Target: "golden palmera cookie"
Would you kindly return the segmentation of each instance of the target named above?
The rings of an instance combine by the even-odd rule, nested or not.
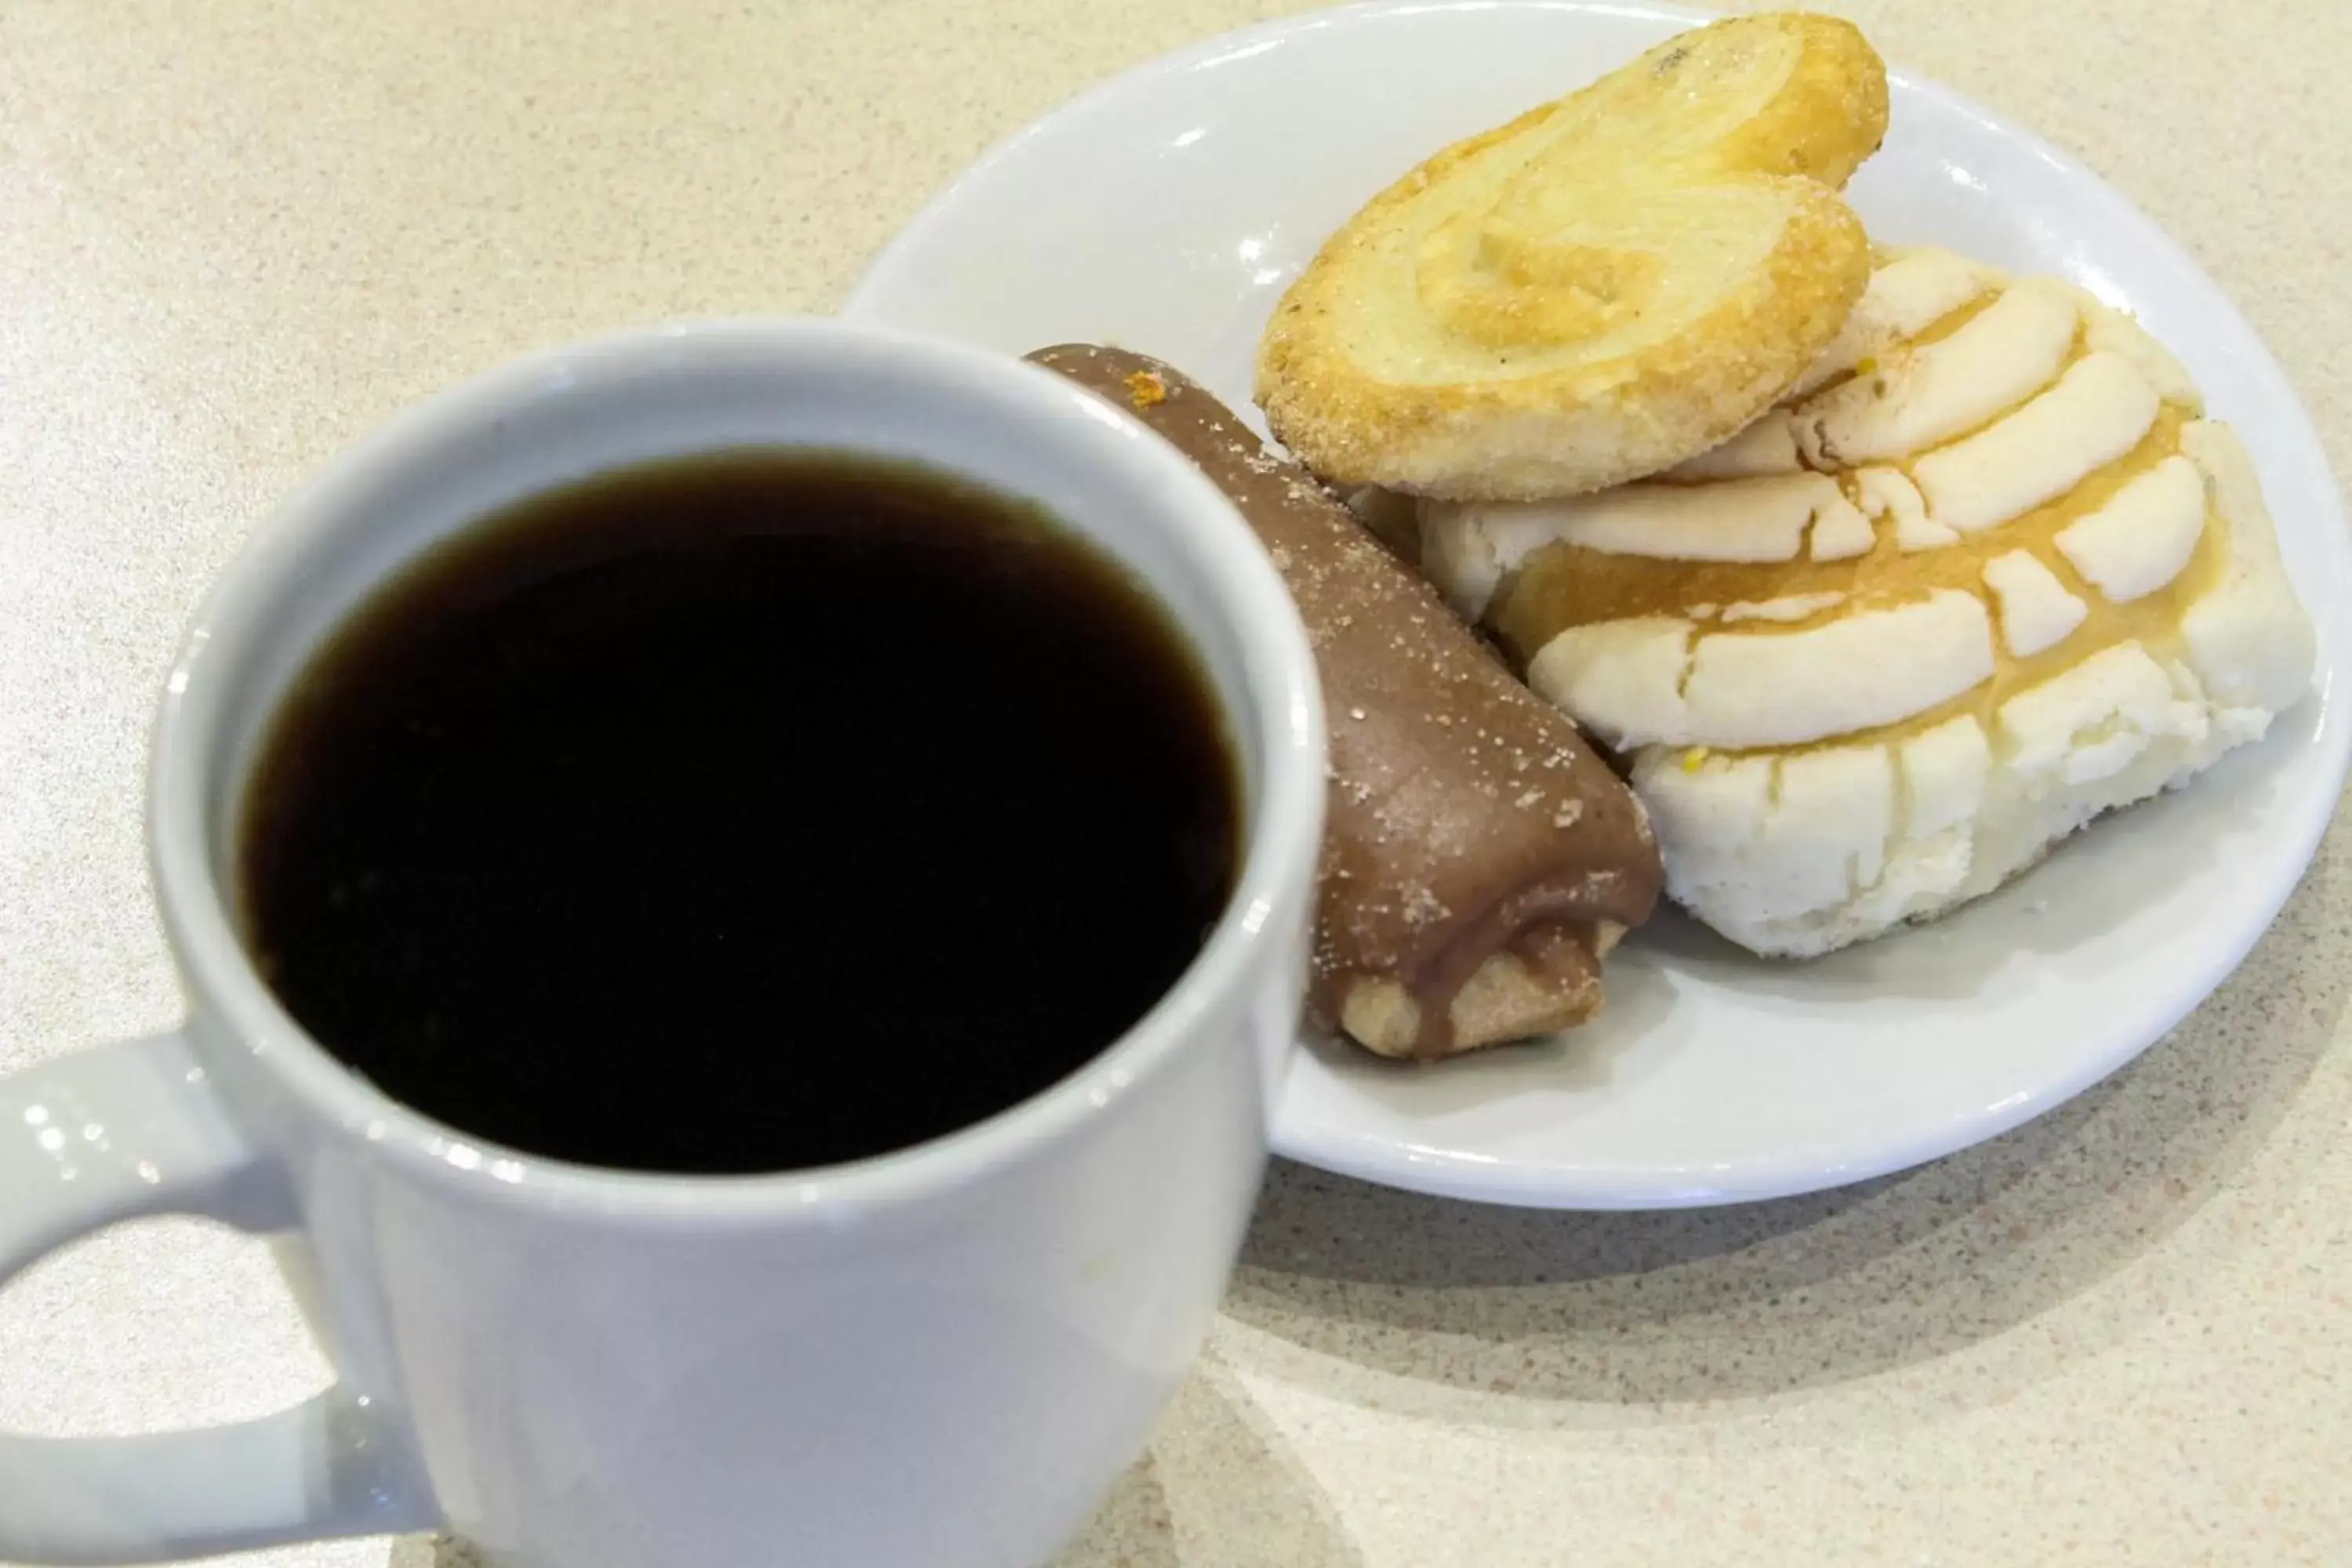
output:
[[[1627,761],[1662,845],[1670,895],[1728,937],[1759,952],[1801,956],[1836,948],[1990,892],[2099,814],[2185,784],[2304,694],[2315,658],[2313,629],[2286,577],[2252,463],[2231,430],[2203,417],[2199,392],[2178,363],[2130,320],[2055,279],[2016,280],[1945,251],[1887,252],[1842,341],[1788,400],[1726,446],[1648,481],[1548,504],[1422,504],[1424,564],[1458,607],[1482,619],[1525,665],[1530,683]]]
[[[1325,479],[1454,499],[1532,499],[1579,493],[1660,469],[1728,437],[1780,396],[1838,333],[1869,276],[1869,241],[1838,190],[1885,134],[1888,101],[1882,61],[1851,24],[1802,13],[1728,20],[1677,37],[1582,90],[1438,153],[1373,200],[1334,236],[1278,305],[1261,346],[1256,391],[1276,435]]]

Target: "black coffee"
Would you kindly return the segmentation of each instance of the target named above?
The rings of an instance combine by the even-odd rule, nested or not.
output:
[[[754,450],[642,468],[541,497],[479,524],[380,591],[313,659],[268,735],[245,805],[237,892],[247,939],[270,985],[308,1032],[391,1095],[466,1133],[579,1163],[688,1173],[750,1173],[815,1166],[901,1148],[982,1121],[1069,1075],[1139,1018],[1195,958],[1235,879],[1240,816],[1236,771],[1214,694],[1164,612],[1118,564],[1030,507],[927,473],[845,456]]]

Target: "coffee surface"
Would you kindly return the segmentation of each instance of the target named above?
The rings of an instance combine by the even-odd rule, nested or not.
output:
[[[1051,1086],[1107,1047],[1181,976],[1221,913],[1236,876],[1242,805],[1231,741],[1208,678],[1162,608],[1118,563],[1034,508],[929,473],[844,455],[748,450],[628,469],[537,498],[475,525],[379,590],[313,658],[267,733],[243,804],[236,896],[246,939],[272,990],[308,1033],[394,1098],[468,1135],[583,1164],[709,1174],[805,1169],[897,1150],[971,1125]]]

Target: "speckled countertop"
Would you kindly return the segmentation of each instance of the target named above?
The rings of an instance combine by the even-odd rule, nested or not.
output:
[[[2352,945],[2352,852],[2340,825],[2278,924],[2219,995],[2132,1068],[2021,1131],[1930,1168],[1833,1194],[1708,1214],[1588,1217],[1485,1211],[1277,1168],[1210,1354],[1066,1565],[1423,1568],[1565,1564],[2347,1563],[2352,1554],[2352,1042],[2342,1037]],[[297,475],[399,405],[526,347],[663,314],[825,309],[898,224],[990,141],[1105,74],[1194,37],[1292,7],[1238,0],[774,0],[773,4],[0,0],[0,1069],[173,1020],[179,1005],[146,889],[140,822],[144,724],[176,629],[203,585]],[[1946,81],[2081,153],[2184,241],[2267,336],[2312,407],[2338,471],[2352,471],[2352,6],[2338,0],[1861,0],[1845,5],[1892,58]],[[190,1225],[119,1229],[44,1265],[0,1300],[0,1428],[86,1434],[244,1417],[308,1393],[325,1375],[258,1247]],[[415,1540],[290,1548],[252,1561],[313,1568],[425,1568],[463,1561],[458,1548]]]

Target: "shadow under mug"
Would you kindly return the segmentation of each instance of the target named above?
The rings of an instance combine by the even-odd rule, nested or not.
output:
[[[1263,1169],[1267,1099],[1295,1034],[1324,792],[1323,714],[1306,636],[1270,563],[1229,503],[1186,459],[1123,413],[1034,367],[950,343],[820,321],[741,321],[643,330],[528,358],[425,404],[341,457],[282,508],[210,595],[170,676],[152,754],[151,851],[163,918],[191,1004],[180,1030],[64,1057],[0,1082],[0,1281],[72,1237],[136,1215],[194,1213],[266,1236],[340,1381],[302,1406],[240,1426],[151,1436],[71,1440],[0,1435],[0,1559],[44,1563],[150,1562],[335,1535],[449,1527],[520,1568],[701,1568],[722,1563],[1010,1565],[1042,1560],[1129,1463],[1199,1346],[1231,1268]],[[223,894],[239,793],[270,713],[310,653],[377,585],[428,545],[520,498],[621,465],[754,444],[841,447],[922,462],[1039,502],[1133,568],[1175,616],[1215,683],[1243,766],[1247,841],[1236,894],[1197,961],[1146,1017],[1073,1077],[988,1121],[917,1148],[822,1171],[753,1177],[660,1176],[571,1166],[484,1144],[398,1105],[340,1066],[275,1004],[240,948]]]

